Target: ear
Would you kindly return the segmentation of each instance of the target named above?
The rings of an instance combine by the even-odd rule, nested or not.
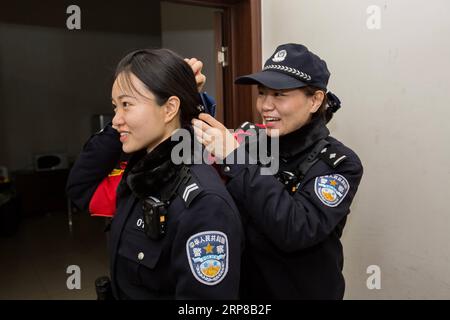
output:
[[[170,123],[178,114],[180,107],[181,102],[179,98],[175,96],[171,96],[166,102],[164,106],[163,105],[164,113],[164,119],[165,123]]]
[[[312,104],[310,110],[311,113],[315,113],[320,107],[321,106],[325,96],[324,92],[320,90],[317,90],[311,98]]]

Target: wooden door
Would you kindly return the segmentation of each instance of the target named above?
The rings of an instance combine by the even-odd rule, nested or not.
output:
[[[255,72],[261,70],[262,64],[261,41],[261,0],[169,0],[172,2],[218,8],[222,9],[223,13],[222,20],[222,41],[228,52],[227,57],[228,59],[227,64],[223,69],[223,116],[224,124],[229,128],[235,128],[245,121],[257,121],[259,120],[254,107],[256,103],[257,91],[253,86],[240,86],[234,85],[234,80],[239,76]]]

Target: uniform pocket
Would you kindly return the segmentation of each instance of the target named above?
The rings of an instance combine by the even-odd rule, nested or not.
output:
[[[162,262],[160,261],[162,253],[162,249],[163,245],[162,241],[154,241],[150,239],[141,231],[127,229],[122,236],[122,243],[118,251],[118,255],[126,260],[128,281],[135,286],[144,287],[149,291],[158,292],[161,290],[161,278],[163,270],[160,266]]]
[[[119,249],[118,254],[138,264],[150,269],[154,269],[158,262],[161,255],[163,245],[162,241],[154,241],[150,239],[141,231],[135,230],[129,232],[125,232],[122,236],[122,243]]]

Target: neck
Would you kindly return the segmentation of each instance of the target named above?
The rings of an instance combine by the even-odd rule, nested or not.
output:
[[[180,125],[179,121],[175,123],[173,122],[172,122],[167,125],[165,130],[162,136],[158,140],[158,141],[153,143],[147,147],[146,152],[147,150],[147,154],[151,152],[160,144],[164,141],[171,137],[171,136],[176,130],[180,129],[181,125]]]
[[[329,135],[329,131],[326,127],[325,122],[321,119],[313,119],[312,121],[293,132],[289,133],[280,137],[280,153],[282,156],[289,157],[300,153],[305,150],[311,146],[316,142],[321,139],[325,138]]]

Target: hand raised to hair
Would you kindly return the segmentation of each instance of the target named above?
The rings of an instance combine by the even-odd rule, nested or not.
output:
[[[197,138],[213,156],[219,159],[224,159],[237,148],[239,147],[239,143],[226,127],[209,114],[201,113],[198,119],[193,119],[192,122],[195,134]]]
[[[202,73],[203,63],[199,60],[195,58],[185,58],[184,60],[189,64],[193,71],[197,85],[198,91],[201,92],[206,82],[206,76]]]

